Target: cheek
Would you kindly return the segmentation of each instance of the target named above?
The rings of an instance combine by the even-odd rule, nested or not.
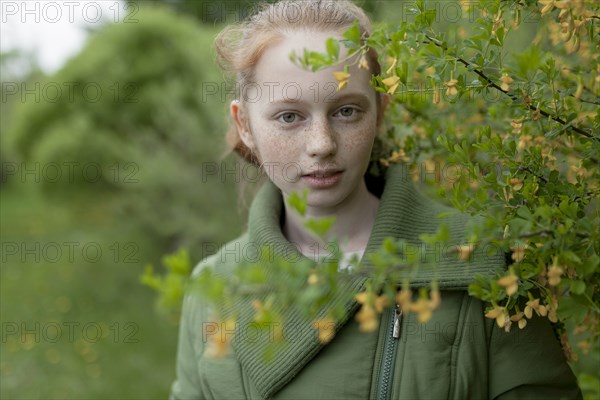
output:
[[[374,123],[370,124],[366,124],[361,126],[346,130],[346,132],[342,134],[345,138],[343,145],[344,151],[357,155],[366,153],[370,154],[377,131]]]
[[[264,118],[260,114],[260,109],[255,109],[250,107],[251,116],[249,119],[249,128],[253,138],[255,146],[255,152],[261,156],[263,162],[266,162],[287,150],[291,145],[288,138],[286,138],[279,134],[274,128],[272,123]]]
[[[257,150],[264,158],[265,162],[270,160],[273,161],[291,159],[296,153],[297,144],[291,137],[284,137],[275,133],[272,134],[260,135],[259,139],[257,142]]]

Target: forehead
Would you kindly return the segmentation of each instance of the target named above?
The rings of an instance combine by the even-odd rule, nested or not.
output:
[[[345,89],[337,92],[338,82],[334,79],[333,71],[343,71],[343,65],[333,66],[314,72],[304,69],[290,61],[290,55],[293,51],[298,55],[302,55],[305,49],[311,51],[326,52],[325,42],[327,38],[334,37],[338,40],[342,38],[340,32],[329,32],[299,31],[301,30],[288,33],[268,47],[264,52],[254,68],[254,85],[253,92],[259,91],[270,96],[261,96],[261,100],[273,101],[294,99],[306,101],[319,102],[350,92],[359,92],[375,99],[375,91],[370,85],[371,71],[358,68],[356,61],[357,55],[348,60],[349,64],[355,63],[349,67],[350,79]],[[340,44],[340,59],[347,57],[347,50],[344,45]]]

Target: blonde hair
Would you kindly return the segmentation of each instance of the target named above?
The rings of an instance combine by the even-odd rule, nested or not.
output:
[[[225,72],[235,76],[236,84],[242,87],[253,82],[254,67],[268,46],[284,36],[288,33],[302,29],[309,29],[321,32],[342,31],[348,29],[357,21],[361,36],[366,37],[371,33],[372,27],[370,19],[361,8],[349,1],[343,0],[284,0],[271,4],[263,4],[259,6],[257,12],[246,20],[229,26],[219,33],[215,40],[215,45],[218,63]],[[257,166],[257,160],[250,149],[243,143],[235,124],[231,123],[225,139],[230,149],[249,162]],[[375,74],[380,74],[380,68],[375,51],[371,49],[366,56],[371,72]],[[381,110],[381,97],[377,95],[377,109]]]

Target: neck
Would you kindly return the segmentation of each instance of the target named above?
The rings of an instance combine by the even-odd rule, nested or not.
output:
[[[365,183],[362,180],[359,189],[342,203],[332,208],[318,208],[307,206],[305,218],[301,216],[284,201],[285,213],[282,229],[284,236],[297,247],[299,251],[306,255],[330,255],[333,250],[329,244],[334,240],[338,242],[341,252],[361,251],[366,248],[374,223],[376,214],[379,204],[379,199],[367,190]],[[325,243],[319,241],[316,236],[304,227],[304,221],[308,218],[316,219],[333,215],[337,219],[325,238]]]

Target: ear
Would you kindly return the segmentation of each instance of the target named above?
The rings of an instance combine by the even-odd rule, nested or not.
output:
[[[382,97],[381,101],[382,99],[381,105],[382,113],[385,111],[390,101],[390,95],[386,93],[381,93]]]
[[[242,141],[249,149],[253,150],[255,146],[253,138],[249,130],[249,122],[246,113],[239,100],[233,100],[230,105],[230,112],[236,126],[239,135]]]

